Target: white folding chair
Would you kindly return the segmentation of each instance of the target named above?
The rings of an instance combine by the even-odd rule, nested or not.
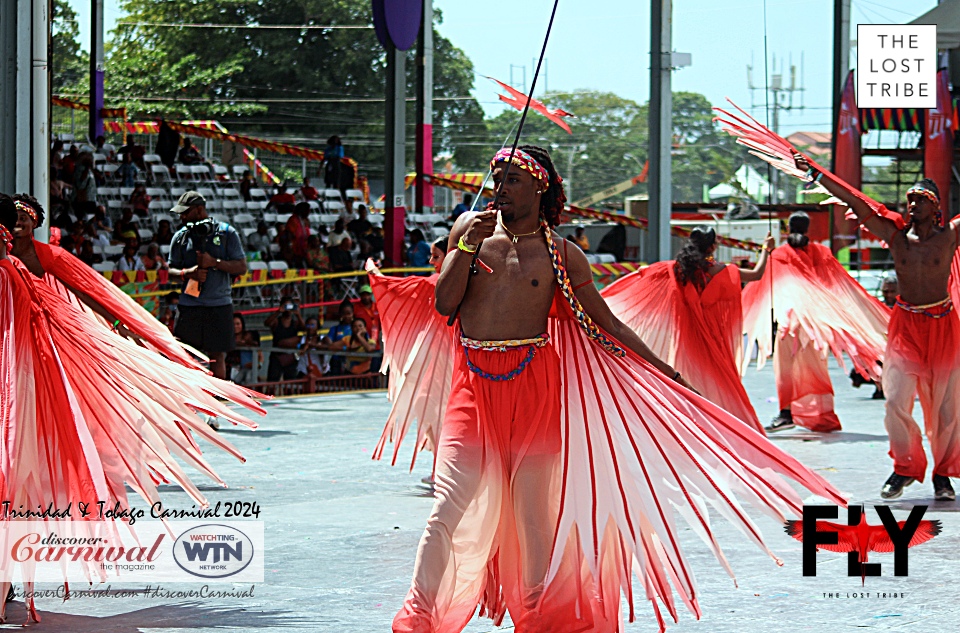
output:
[[[363,201],[364,198],[363,191],[358,189],[347,189],[346,192],[346,196],[348,200],[352,200]]]
[[[193,180],[200,182],[209,182],[213,180],[210,170],[210,167],[206,165],[193,165],[190,167]]]
[[[233,218],[232,222],[236,226],[240,227],[252,225],[255,223],[256,219],[252,214],[246,213],[237,213]]]
[[[143,157],[144,165],[158,165],[162,163],[161,157],[156,154],[145,154]]]
[[[251,211],[258,214],[262,211],[262,207],[260,202],[254,201],[249,201],[245,203],[245,208],[249,211]]]
[[[193,182],[194,178],[191,166],[187,165],[177,164],[175,167],[176,176],[178,182],[185,183]]]
[[[115,270],[115,263],[111,261],[103,261],[105,262],[97,263],[93,264],[93,269],[99,272],[111,272]]]
[[[268,199],[266,193],[263,189],[259,188],[252,188],[250,191],[251,200],[262,200],[266,201]]]
[[[150,166],[152,178],[155,182],[162,183],[169,183],[173,182],[173,178],[170,175],[168,168],[162,164],[154,164]]]
[[[149,244],[153,237],[155,233],[150,229],[142,228],[138,230],[142,245],[143,244]]]

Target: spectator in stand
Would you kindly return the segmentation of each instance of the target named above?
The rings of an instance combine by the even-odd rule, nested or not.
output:
[[[132,159],[131,154],[127,153],[122,155],[122,162],[117,170],[116,175],[123,187],[135,187],[136,183],[136,180],[140,170],[132,163]]]
[[[119,242],[125,242],[133,238],[139,242],[139,235],[137,223],[133,221],[133,211],[129,208],[123,208],[121,219],[115,224],[113,235],[114,241]]]
[[[128,201],[137,215],[141,217],[147,217],[149,214],[149,205],[152,199],[146,192],[146,188],[144,184],[139,184],[134,186],[134,191],[132,192]]]
[[[82,220],[94,214],[98,202],[97,193],[97,187],[94,170],[92,153],[84,152],[79,155],[78,163],[74,172],[74,190],[75,194],[73,207],[78,219]]]
[[[342,142],[339,136],[334,135],[330,137],[324,150],[324,183],[328,189],[340,189],[341,171],[341,164],[340,159],[344,158],[344,151],[342,146]]]
[[[315,201],[319,199],[319,193],[316,188],[311,186],[309,178],[304,178],[302,188],[301,186],[300,192],[304,199],[308,201]]]
[[[268,228],[265,222],[259,220],[256,232],[247,236],[246,251],[260,253],[262,261],[268,261],[270,254],[270,246],[271,240],[268,232]]]
[[[578,226],[575,230],[575,234],[572,241],[584,252],[589,252],[590,248],[590,243],[588,237],[586,236],[584,227]]]
[[[94,215],[88,222],[96,232],[103,231],[113,232],[113,223],[107,215],[106,212],[106,208],[102,205],[98,205],[94,213]]]
[[[355,270],[352,252],[351,254],[352,245],[352,241],[350,237],[346,236],[339,241],[336,246],[328,250],[331,269],[334,272],[345,272]]]
[[[353,305],[349,299],[344,299],[339,306],[339,322],[330,328],[324,340],[329,349],[334,349],[341,350],[346,349],[349,338],[352,333],[352,324],[354,320],[354,312]],[[330,358],[330,374],[339,375],[345,373],[345,360],[343,356],[334,356]]]
[[[362,352],[371,353],[377,350],[377,345],[367,329],[365,319],[357,317],[352,322],[352,333],[347,342],[347,350],[354,352]],[[374,359],[370,357],[345,357],[344,372],[356,375],[370,372],[374,360],[377,360],[379,366],[380,359]]]
[[[339,218],[335,223],[334,230],[329,235],[327,241],[328,250],[329,249],[337,247],[343,239],[349,237],[349,233],[347,232],[343,218]]]
[[[156,271],[169,268],[168,264],[160,252],[159,245],[155,242],[148,245],[146,254],[141,257],[144,269],[148,271]]]
[[[295,257],[293,250],[293,236],[287,228],[285,223],[277,223],[276,226],[277,235],[274,241],[279,247],[278,258],[283,261],[287,262],[290,267],[294,267]]]
[[[308,317],[304,326],[306,330],[299,343],[300,356],[297,368],[298,377],[302,378],[311,375],[317,379],[330,371],[329,356],[321,354],[318,350],[325,350],[328,346],[318,334],[319,322],[318,317]]]
[[[442,236],[434,241],[431,247],[431,256],[429,262],[438,274],[440,272],[446,254],[446,250],[448,243],[449,236]]]
[[[431,257],[431,247],[426,242],[423,234],[420,229],[414,229],[410,234],[410,246],[407,252],[407,257],[408,265],[412,267],[424,267],[428,265]]]
[[[267,318],[264,325],[273,332],[273,348],[290,349],[290,352],[271,351],[268,364],[268,381],[291,380],[297,377],[297,359],[293,351],[298,347],[300,340],[299,332],[304,328],[304,323],[298,306],[292,303],[283,303],[279,309]]]
[[[160,246],[168,246],[172,243],[173,233],[171,227],[170,220],[159,220],[157,231],[154,237],[154,241]]]
[[[85,240],[82,245],[80,253],[78,256],[79,259],[88,265],[92,266],[103,262],[103,257],[93,251],[93,241]]]
[[[280,211],[281,205],[292,205],[296,204],[296,200],[293,194],[287,193],[286,187],[282,184],[276,186],[276,193],[270,200],[268,204],[268,208],[273,208],[277,210],[281,213],[285,213],[290,211]]]
[[[373,226],[368,219],[368,210],[365,204],[357,204],[357,218],[353,220],[347,225],[347,229],[360,241],[364,241],[366,237],[372,230]]]
[[[451,218],[452,221],[456,221],[462,214],[469,211],[474,197],[470,194],[464,194],[463,197],[462,202],[456,205],[452,211]]]
[[[69,252],[73,255],[79,257],[84,242],[87,241],[84,232],[84,223],[77,221],[71,225],[69,234],[62,235],[60,247]]]
[[[124,271],[145,271],[144,263],[137,253],[137,245],[131,242],[126,245],[120,258],[117,263],[117,270]]]
[[[74,176],[76,167],[79,161],[79,151],[77,145],[72,145],[67,155],[62,159],[62,171],[60,179],[68,183],[74,182]]]
[[[188,165],[198,165],[206,162],[204,158],[199,152],[188,137],[184,137],[183,141],[183,145],[178,154],[178,160],[181,164]]]
[[[251,189],[255,188],[255,184],[252,178],[250,171],[246,169],[243,173],[242,179],[239,184],[239,189],[242,199],[248,202],[252,200],[250,193]]]
[[[178,313],[179,293],[175,292],[171,292],[164,296],[164,301],[160,311],[160,321],[173,333],[175,326],[176,317]]]
[[[242,385],[258,382],[259,376],[254,375],[253,362],[253,350],[235,349],[228,353],[226,361],[230,378],[233,382]],[[235,348],[260,347],[260,337],[258,332],[246,329],[244,317],[241,313],[235,312],[234,320]],[[259,365],[262,365],[262,352],[257,350]]]
[[[381,328],[381,322],[378,308],[374,300],[371,286],[367,284],[359,288],[359,294],[360,300],[358,304],[354,306],[354,312],[355,318],[363,319],[370,334],[371,339],[379,345],[379,335]]]
[[[93,223],[89,222],[84,225],[83,232],[87,241],[91,242],[92,245],[104,248],[111,245],[111,241],[106,232],[98,232]]]
[[[211,369],[216,377],[226,380],[225,354],[235,346],[232,331],[233,302],[231,285],[233,278],[247,271],[245,255],[238,232],[226,222],[214,222],[208,218],[204,196],[195,191],[186,191],[171,210],[179,216],[184,225],[174,236],[171,244],[169,276],[171,280],[184,282],[175,334],[184,342],[204,352],[211,360]],[[211,229],[201,232],[196,229],[204,227]]]
[[[143,159],[145,155],[145,147],[135,144],[132,133],[127,136],[127,143],[120,148],[117,153],[122,156],[128,154],[129,154],[134,165],[143,170],[145,170],[146,166]]]
[[[94,153],[99,154],[104,156],[108,162],[114,162],[116,158],[114,151],[111,149],[106,147],[105,137],[101,135],[96,137]]]
[[[366,238],[369,248],[368,256],[377,259],[382,258],[384,247],[384,236],[382,228],[374,226],[370,234]]]
[[[301,268],[306,266],[306,259],[308,247],[308,238],[310,234],[310,225],[308,217],[310,213],[310,208],[308,203],[304,202],[299,202],[296,206],[286,225],[293,238],[292,249],[294,256],[297,261],[297,268]]]
[[[310,235],[308,238],[308,248],[306,258],[307,267],[312,270],[319,273],[330,272],[330,259],[326,250],[321,243],[318,235]],[[322,279],[319,283],[322,283]]]

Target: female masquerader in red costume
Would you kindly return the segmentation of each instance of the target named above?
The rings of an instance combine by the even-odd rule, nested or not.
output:
[[[62,507],[83,502],[128,508],[125,484],[151,503],[159,501],[157,484],[176,481],[202,506],[206,501],[174,456],[223,484],[203,457],[193,433],[242,459],[238,451],[206,426],[196,412],[212,415],[250,426],[256,425],[227,407],[222,400],[235,402],[264,414],[250,391],[171,361],[106,328],[91,314],[61,296],[52,286],[37,279],[19,259],[8,255],[19,208],[9,197],[0,195],[0,496],[14,508]],[[31,618],[38,619],[31,598],[26,602]],[[0,583],[0,595],[6,595],[8,585]]]
[[[840,430],[840,422],[833,409],[833,389],[828,372],[827,357],[831,351],[842,366],[844,351],[862,375],[877,378],[885,344],[889,311],[852,278],[826,247],[811,242],[807,236],[810,220],[806,213],[798,212],[789,217],[787,242],[774,250],[765,277],[743,291],[744,329],[750,341],[758,341],[758,367],[772,350],[780,413],[766,429],[770,433],[799,426],[813,431],[828,432]],[[771,301],[777,326],[775,345],[773,341],[771,317]],[[743,358],[744,368],[749,359]]]
[[[51,286],[65,299],[88,312],[99,316],[102,323],[127,336],[133,336],[150,348],[185,366],[199,369],[204,366],[198,361],[203,355],[177,341],[166,327],[116,286],[78,258],[56,245],[44,243],[34,240],[34,230],[43,223],[44,209],[35,198],[26,194],[17,194],[13,197],[16,206],[17,220],[12,232],[14,239],[10,252],[38,279]]]
[[[933,482],[936,500],[954,500],[956,496],[949,478],[960,476],[960,324],[950,295],[956,292],[958,281],[951,278],[951,267],[955,270],[960,242],[960,220],[955,219],[944,227],[939,192],[933,180],[923,179],[907,191],[907,219],[848,185],[741,111],[740,117],[723,112],[728,129],[759,156],[787,173],[797,176],[839,199],[866,228],[889,245],[897,276],[900,294],[890,320],[888,339],[883,361],[883,390],[886,397],[885,425],[890,439],[890,455],[894,461],[894,471],[882,486],[881,496],[886,499],[898,498],[906,486],[925,479],[927,459],[922,443],[922,434],[912,416],[914,397],[919,395],[926,433],[934,459]]]
[[[756,266],[751,271],[716,262],[713,255],[716,249],[716,233],[712,228],[695,227],[675,261],[659,262],[623,277],[601,291],[613,314],[637,333],[657,356],[677,369],[706,398],[762,432],[762,427],[742,383],[739,364],[743,354],[743,321],[741,303],[741,285],[759,279],[764,271],[768,254],[776,243],[768,234]]]
[[[760,432],[689,390],[679,372],[654,356],[637,335],[615,318],[592,283],[592,273],[583,252],[554,233],[565,199],[560,179],[546,150],[529,146],[499,152],[490,165],[500,190],[500,209],[461,215],[450,237],[450,249],[436,284],[436,309],[450,315],[460,306],[452,359],[439,351],[428,360],[452,368],[430,374],[436,390],[449,380],[449,402],[439,438],[434,507],[418,549],[411,588],[393,624],[394,632],[460,632],[478,608],[498,624],[508,610],[518,633],[610,632],[621,630],[620,596],[626,594],[634,620],[631,570],[636,573],[663,629],[660,603],[677,619],[674,591],[698,618],[700,613],[692,572],[679,546],[675,520],[677,511],[708,544],[729,571],[707,519],[708,505],[740,528],[747,537],[767,551],[760,534],[737,499],[778,518],[803,512],[799,495],[781,476],[792,478],[816,494],[843,504],[842,497],[829,483],[768,442]],[[385,334],[414,335],[446,326],[436,319],[400,322],[404,310],[381,311]],[[482,241],[482,270],[471,278],[471,266]]]

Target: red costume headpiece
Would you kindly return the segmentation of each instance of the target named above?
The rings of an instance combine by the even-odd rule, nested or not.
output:
[[[39,223],[38,219],[38,215],[36,211],[33,207],[26,203],[20,200],[15,200],[14,204],[17,210],[25,213],[30,216],[34,223],[37,224]]]
[[[511,160],[511,150],[506,147],[498,151],[490,163],[490,169],[492,170],[497,162],[505,162],[510,161],[512,165],[520,168],[526,171],[543,184],[544,190],[548,188],[550,184],[547,170],[527,152],[519,149],[514,150]]]
[[[940,208],[940,200],[938,195],[933,191],[918,183],[907,190],[906,195],[915,194],[925,197],[933,203],[936,207],[935,218],[938,225],[944,226],[942,212]]]

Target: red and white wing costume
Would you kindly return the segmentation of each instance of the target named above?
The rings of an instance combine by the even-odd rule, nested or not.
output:
[[[830,483],[769,442],[757,429],[664,377],[645,361],[628,351],[624,358],[611,355],[586,335],[559,293],[548,327],[563,372],[561,413],[562,465],[555,483],[559,506],[546,592],[551,581],[562,582],[561,565],[574,550],[581,567],[601,583],[605,599],[623,593],[630,601],[630,621],[635,620],[630,576],[636,572],[663,628],[658,601],[663,603],[676,621],[674,590],[698,618],[700,613],[694,576],[679,546],[678,514],[706,541],[727,571],[733,575],[712,532],[707,511],[711,507],[772,556],[741,501],[780,520],[802,514],[802,499],[784,476],[834,503],[846,504],[841,494]],[[423,307],[432,306],[433,279],[418,278],[394,280],[373,276],[373,289],[380,307],[390,362],[408,366],[394,392],[394,407],[384,437],[397,440],[411,416],[442,413],[439,396],[451,385],[452,355],[463,353],[438,315],[428,315]],[[496,573],[490,574],[480,611],[498,620],[505,610]],[[405,403],[432,402],[415,413],[401,407],[400,397],[409,390]],[[457,601],[457,596],[444,594],[435,600],[446,604]],[[477,604],[465,604],[462,610],[473,614]],[[598,597],[583,595],[584,605]]]
[[[207,370],[196,358],[204,359],[203,354],[176,340],[162,323],[114,284],[80,260],[62,248],[34,240],[34,247],[45,273],[44,281],[53,286],[65,298],[92,314],[72,293],[67,295],[71,288],[92,297],[120,320],[123,326],[144,340],[150,348],[187,367]]]
[[[782,477],[789,477],[814,494],[845,506],[843,495],[824,479],[769,442],[764,435],[707,400],[677,385],[630,351],[622,358],[609,354],[585,335],[565,302],[559,302],[558,318],[551,320],[550,333],[558,348],[564,373],[562,411],[564,472],[561,484],[561,512],[554,547],[554,562],[558,561],[568,538],[578,538],[585,562],[598,579],[614,573],[631,604],[630,620],[634,620],[630,569],[639,576],[663,630],[658,598],[676,621],[673,589],[697,618],[700,614],[694,578],[680,547],[675,519],[678,513],[709,546],[727,571],[733,575],[711,530],[707,512],[708,506],[739,528],[744,535],[777,560],[764,543],[758,529],[741,506],[741,500],[781,521],[787,514],[802,515],[802,502],[796,491]]]
[[[825,246],[811,243],[799,250],[784,243],[772,252],[762,279],[746,286],[743,292],[744,329],[751,347],[754,340],[758,346],[758,366],[762,367],[767,356],[773,353],[773,336],[771,318],[771,300],[778,329],[778,342],[792,336],[800,346],[810,342],[823,353],[832,352],[842,366],[842,353],[847,353],[861,375],[879,378],[878,362],[883,358],[890,311],[853,279]],[[749,361],[749,356],[744,356],[742,367],[744,371]]]
[[[386,443],[393,442],[391,464],[395,464],[403,437],[413,422],[417,421],[417,438],[410,466],[412,471],[418,452],[425,449],[435,451],[450,392],[455,338],[453,330],[446,325],[446,319],[435,310],[435,291],[437,275],[426,277],[386,277],[373,266],[368,265],[370,282],[380,314],[383,336],[384,355],[381,371],[386,374],[389,370],[388,397],[392,405],[384,430],[373,454],[374,459],[381,459]]]
[[[702,293],[692,284],[681,284],[677,281],[673,261],[657,263],[625,276],[603,289],[601,294],[615,315],[637,333],[656,355],[675,368],[706,398],[762,432],[757,415],[742,384],[739,365],[742,354],[742,334],[741,283],[738,269],[730,264],[708,281]]]
[[[112,332],[86,313],[61,298],[50,286],[37,280],[15,259],[0,260],[2,351],[3,405],[0,410],[3,433],[0,461],[9,495],[28,505],[81,498],[126,503],[125,482],[151,502],[158,501],[156,484],[176,481],[201,505],[207,501],[172,456],[176,455],[223,485],[202,456],[190,430],[242,460],[240,453],[206,425],[197,412],[224,418],[253,428],[257,425],[226,406],[231,402],[265,415],[251,391],[171,361]]]

